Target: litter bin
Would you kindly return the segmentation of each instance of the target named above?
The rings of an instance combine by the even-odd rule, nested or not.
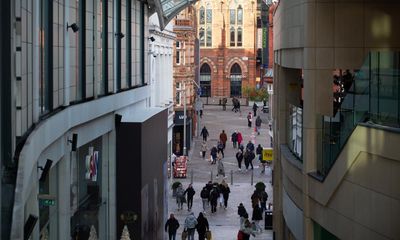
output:
[[[272,229],[273,223],[273,211],[271,210],[266,210],[265,213],[265,230]]]

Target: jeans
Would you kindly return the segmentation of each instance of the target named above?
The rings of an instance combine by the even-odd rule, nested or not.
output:
[[[175,240],[176,238],[176,232],[169,232],[169,240]]]
[[[195,228],[190,228],[192,229],[187,229],[188,235],[188,240],[194,240]]]
[[[205,212],[208,205],[208,199],[206,198],[202,198],[203,210]]]
[[[188,196],[187,201],[188,210],[190,210],[192,208],[193,202],[193,198],[189,198]]]

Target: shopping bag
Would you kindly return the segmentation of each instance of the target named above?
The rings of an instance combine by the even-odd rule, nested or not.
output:
[[[206,231],[206,234],[205,235],[207,240],[211,240],[212,239],[212,235],[211,231]]]
[[[188,232],[184,230],[182,233],[181,238],[182,236],[182,240],[186,240],[188,236]]]
[[[200,153],[200,157],[203,157],[203,154],[201,150]]]
[[[237,237],[237,240],[243,240],[244,238],[244,233],[243,232],[239,230]]]

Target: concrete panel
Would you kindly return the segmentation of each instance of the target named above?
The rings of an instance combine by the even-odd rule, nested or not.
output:
[[[335,54],[334,52],[335,60],[335,68],[340,69],[360,69],[364,61],[367,56],[368,55],[364,53],[364,48],[335,48]]]
[[[332,71],[333,70],[330,69],[326,70],[318,70],[316,71],[315,92],[315,111],[320,114],[329,116],[333,114],[333,96],[332,87],[326,87],[328,86],[332,86],[333,84]]]
[[[334,38],[335,34],[334,29],[334,24],[335,16],[334,3],[330,2],[330,3],[315,3],[316,9],[315,8],[316,13],[316,17],[317,21],[314,19],[311,20],[316,23],[316,46],[319,47],[330,47],[334,46]]]
[[[352,3],[345,2],[341,3],[335,3],[335,9],[334,7],[335,17],[335,28],[334,32],[335,42],[335,47],[359,47],[364,45],[363,30],[364,19],[363,18],[364,16],[362,4],[358,3]]]
[[[316,68],[319,69],[334,69],[334,49],[332,48],[316,48]],[[328,90],[332,91],[331,88],[327,88],[325,84],[325,88],[330,89]]]
[[[304,239],[304,227],[303,211],[299,208],[296,205],[291,199],[284,188],[282,190],[283,213],[284,218],[287,225],[290,230],[295,237],[296,239],[300,240]]]

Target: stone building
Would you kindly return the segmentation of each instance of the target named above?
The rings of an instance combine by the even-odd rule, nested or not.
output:
[[[257,5],[256,1],[241,0],[225,0],[219,1],[203,0],[195,3],[198,19],[198,23],[197,27],[200,49],[200,73],[201,97],[207,97],[207,102],[209,97],[242,97],[243,94],[242,89],[247,86],[255,87],[256,83],[256,65],[256,54],[257,50],[256,41],[257,28],[256,24],[257,18]]]
[[[196,92],[196,74],[198,70],[198,66],[195,55],[198,55],[198,48],[196,44],[197,40],[197,27],[196,12],[194,6],[190,6],[181,12],[175,17],[173,30],[176,35],[176,41],[174,45],[173,77],[174,79],[174,92],[175,96],[174,103],[175,117],[174,122],[172,151],[179,155],[183,154],[184,142],[184,120],[184,109],[186,104],[186,147],[188,151],[190,148],[190,143],[196,127],[196,119],[194,107]]]

